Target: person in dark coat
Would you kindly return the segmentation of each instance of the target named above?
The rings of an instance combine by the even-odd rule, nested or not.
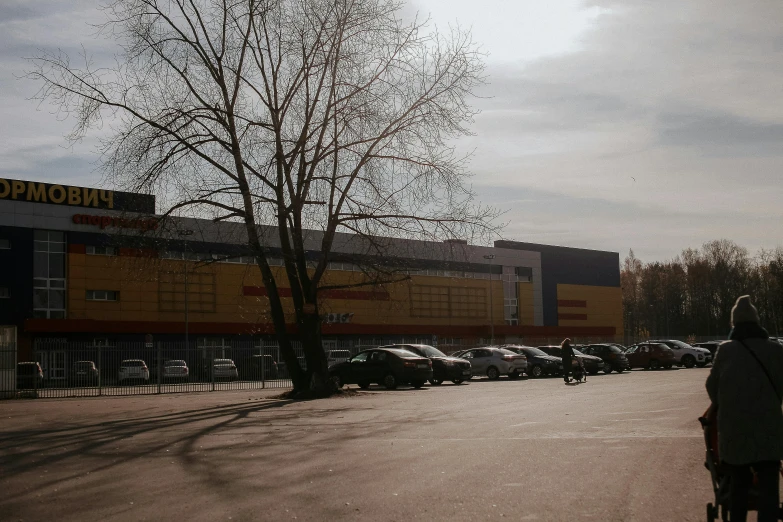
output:
[[[745,522],[747,517],[748,495],[754,472],[758,480],[758,522],[777,521],[779,512],[779,468],[783,453],[783,412],[781,408],[783,389],[783,346],[769,340],[767,332],[760,326],[758,313],[748,296],[742,296],[737,301],[731,312],[732,329],[728,341],[719,345],[706,387],[713,406],[717,408],[717,422],[720,459],[730,478],[730,521]]]
[[[563,366],[563,374],[564,380],[566,384],[571,382],[570,376],[572,369],[572,362],[574,354],[571,345],[571,340],[567,337],[561,344],[561,354]]]

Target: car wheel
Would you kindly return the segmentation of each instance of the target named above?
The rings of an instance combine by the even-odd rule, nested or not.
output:
[[[415,389],[419,389],[422,388],[425,382],[426,381],[414,381],[413,383],[412,381],[412,385]]]
[[[673,365],[671,364],[667,364],[663,367],[668,370],[668,369],[672,369],[673,367]]]
[[[487,377],[491,380],[495,380],[499,378],[500,374],[497,368],[493,366],[490,366],[487,370]]]
[[[597,375],[599,371],[600,370],[594,369],[587,372],[590,375]]]
[[[706,367],[707,363],[705,362],[699,362],[695,364],[700,368],[702,368]]]
[[[430,379],[429,382],[432,386],[438,386],[442,384],[444,380],[440,379]]]
[[[456,385],[460,385],[463,381],[464,380],[458,379],[451,381]]]
[[[654,359],[649,362],[649,369],[655,370],[659,370],[660,368],[660,362],[657,360]]]
[[[609,374],[611,373],[613,369],[611,364],[605,364],[604,368],[603,370],[605,374]]]
[[[687,355],[683,356],[681,361],[683,366],[687,368],[691,368],[695,366],[696,361],[694,357],[691,355]]]
[[[337,391],[343,387],[343,383],[340,377],[340,376],[335,374],[330,377],[332,384]]]
[[[627,370],[621,367],[619,367],[614,370],[618,373],[622,373]]]
[[[396,389],[397,385],[397,381],[395,376],[393,374],[389,373],[384,378],[383,384],[387,389],[391,390]]]
[[[534,365],[531,370],[530,369],[529,375],[535,378],[541,378],[544,372],[540,365]]]
[[[358,386],[362,389],[368,389],[370,385],[370,382],[368,381],[362,381],[358,383]]]
[[[516,371],[515,371],[508,374],[509,379],[517,379],[520,377],[520,373]]]

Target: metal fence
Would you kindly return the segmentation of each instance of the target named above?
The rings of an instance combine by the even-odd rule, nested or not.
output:
[[[31,361],[18,361],[16,347],[0,349],[0,397],[38,397],[43,398],[128,395],[278,388],[283,389],[293,387],[285,364],[281,362],[278,346],[272,343],[241,341],[211,344],[175,342],[96,344],[65,341],[37,341],[34,346]],[[303,358],[301,346],[295,343],[296,354]]]
[[[97,343],[39,339],[34,342],[32,352],[20,357],[15,343],[0,344],[0,398],[35,397],[43,398],[130,395],[229,390],[276,389],[292,388],[292,383],[276,341],[259,339],[252,340],[200,339],[188,343],[157,341],[153,343],[135,342]],[[323,346],[327,354],[335,350],[349,352],[352,357],[364,349],[390,344],[434,344],[445,353],[491,344],[489,339],[437,339],[432,336],[381,336],[347,340],[324,340]],[[518,344],[533,346],[559,344],[563,339],[545,338],[516,340]],[[299,360],[304,363],[304,354],[299,342],[294,341],[293,346]],[[599,342],[595,339],[572,339],[577,343]]]

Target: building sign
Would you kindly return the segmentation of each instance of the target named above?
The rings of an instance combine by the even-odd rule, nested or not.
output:
[[[120,228],[127,228],[138,229],[144,231],[154,230],[158,228],[158,219],[154,218],[127,218],[111,216],[106,216],[82,214],[76,214],[72,216],[72,223],[79,225],[96,226],[102,229],[109,227]]]
[[[155,196],[151,195],[122,192],[98,189],[24,181],[0,178],[0,199],[19,201],[115,210],[153,214],[155,213]]]

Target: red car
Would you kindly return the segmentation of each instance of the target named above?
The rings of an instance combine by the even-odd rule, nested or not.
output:
[[[656,370],[662,367],[668,369],[672,368],[677,361],[674,352],[664,344],[654,343],[641,343],[629,347],[625,354],[628,360],[630,369],[635,368],[643,368]]]

